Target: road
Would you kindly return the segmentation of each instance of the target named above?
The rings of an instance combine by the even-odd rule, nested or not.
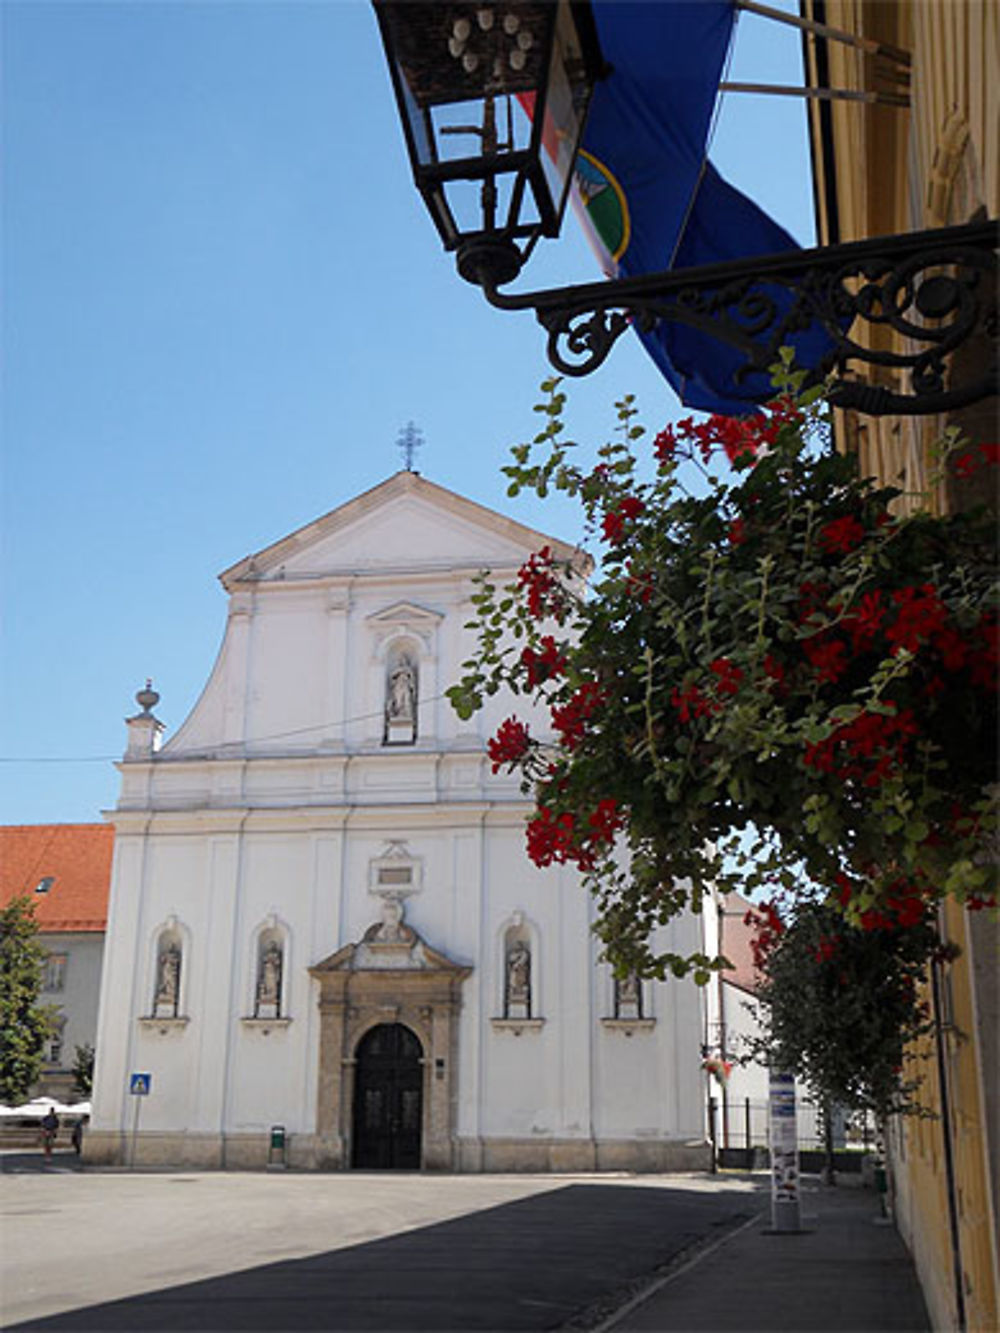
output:
[[[73,1161],[56,1157],[54,1170],[21,1170],[10,1160],[1,1183],[3,1327],[25,1330],[269,1330],[528,1330],[591,1326],[677,1256],[706,1245],[765,1206],[758,1182],[700,1176],[586,1176],[232,1173],[136,1173],[72,1170]]]

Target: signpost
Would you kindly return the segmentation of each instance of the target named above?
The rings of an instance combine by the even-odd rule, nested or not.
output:
[[[142,1099],[151,1093],[151,1074],[147,1072],[134,1072],[130,1075],[129,1086],[129,1094],[134,1097],[134,1111],[129,1162],[130,1169],[134,1169],[135,1163],[137,1130]]]
[[[801,1228],[795,1082],[793,1075],[771,1070],[769,1076],[769,1138],[771,1162],[772,1232],[800,1232]]]

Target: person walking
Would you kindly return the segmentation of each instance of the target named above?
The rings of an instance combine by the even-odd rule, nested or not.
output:
[[[54,1109],[50,1106],[41,1121],[42,1142],[46,1161],[51,1161],[53,1145],[55,1141],[59,1126],[59,1121]]]

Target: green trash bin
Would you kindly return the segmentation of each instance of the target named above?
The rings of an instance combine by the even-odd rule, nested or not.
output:
[[[270,1167],[286,1167],[286,1133],[284,1125],[272,1125],[270,1132],[270,1139],[267,1164]]]

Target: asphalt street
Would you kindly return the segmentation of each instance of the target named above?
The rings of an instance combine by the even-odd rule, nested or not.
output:
[[[595,1326],[655,1274],[735,1229],[767,1206],[760,1181],[700,1176],[449,1176],[409,1174],[145,1173],[78,1171],[74,1159],[58,1155],[48,1171],[9,1159],[1,1184],[3,1227],[3,1327],[22,1330],[323,1330],[528,1330]]]

